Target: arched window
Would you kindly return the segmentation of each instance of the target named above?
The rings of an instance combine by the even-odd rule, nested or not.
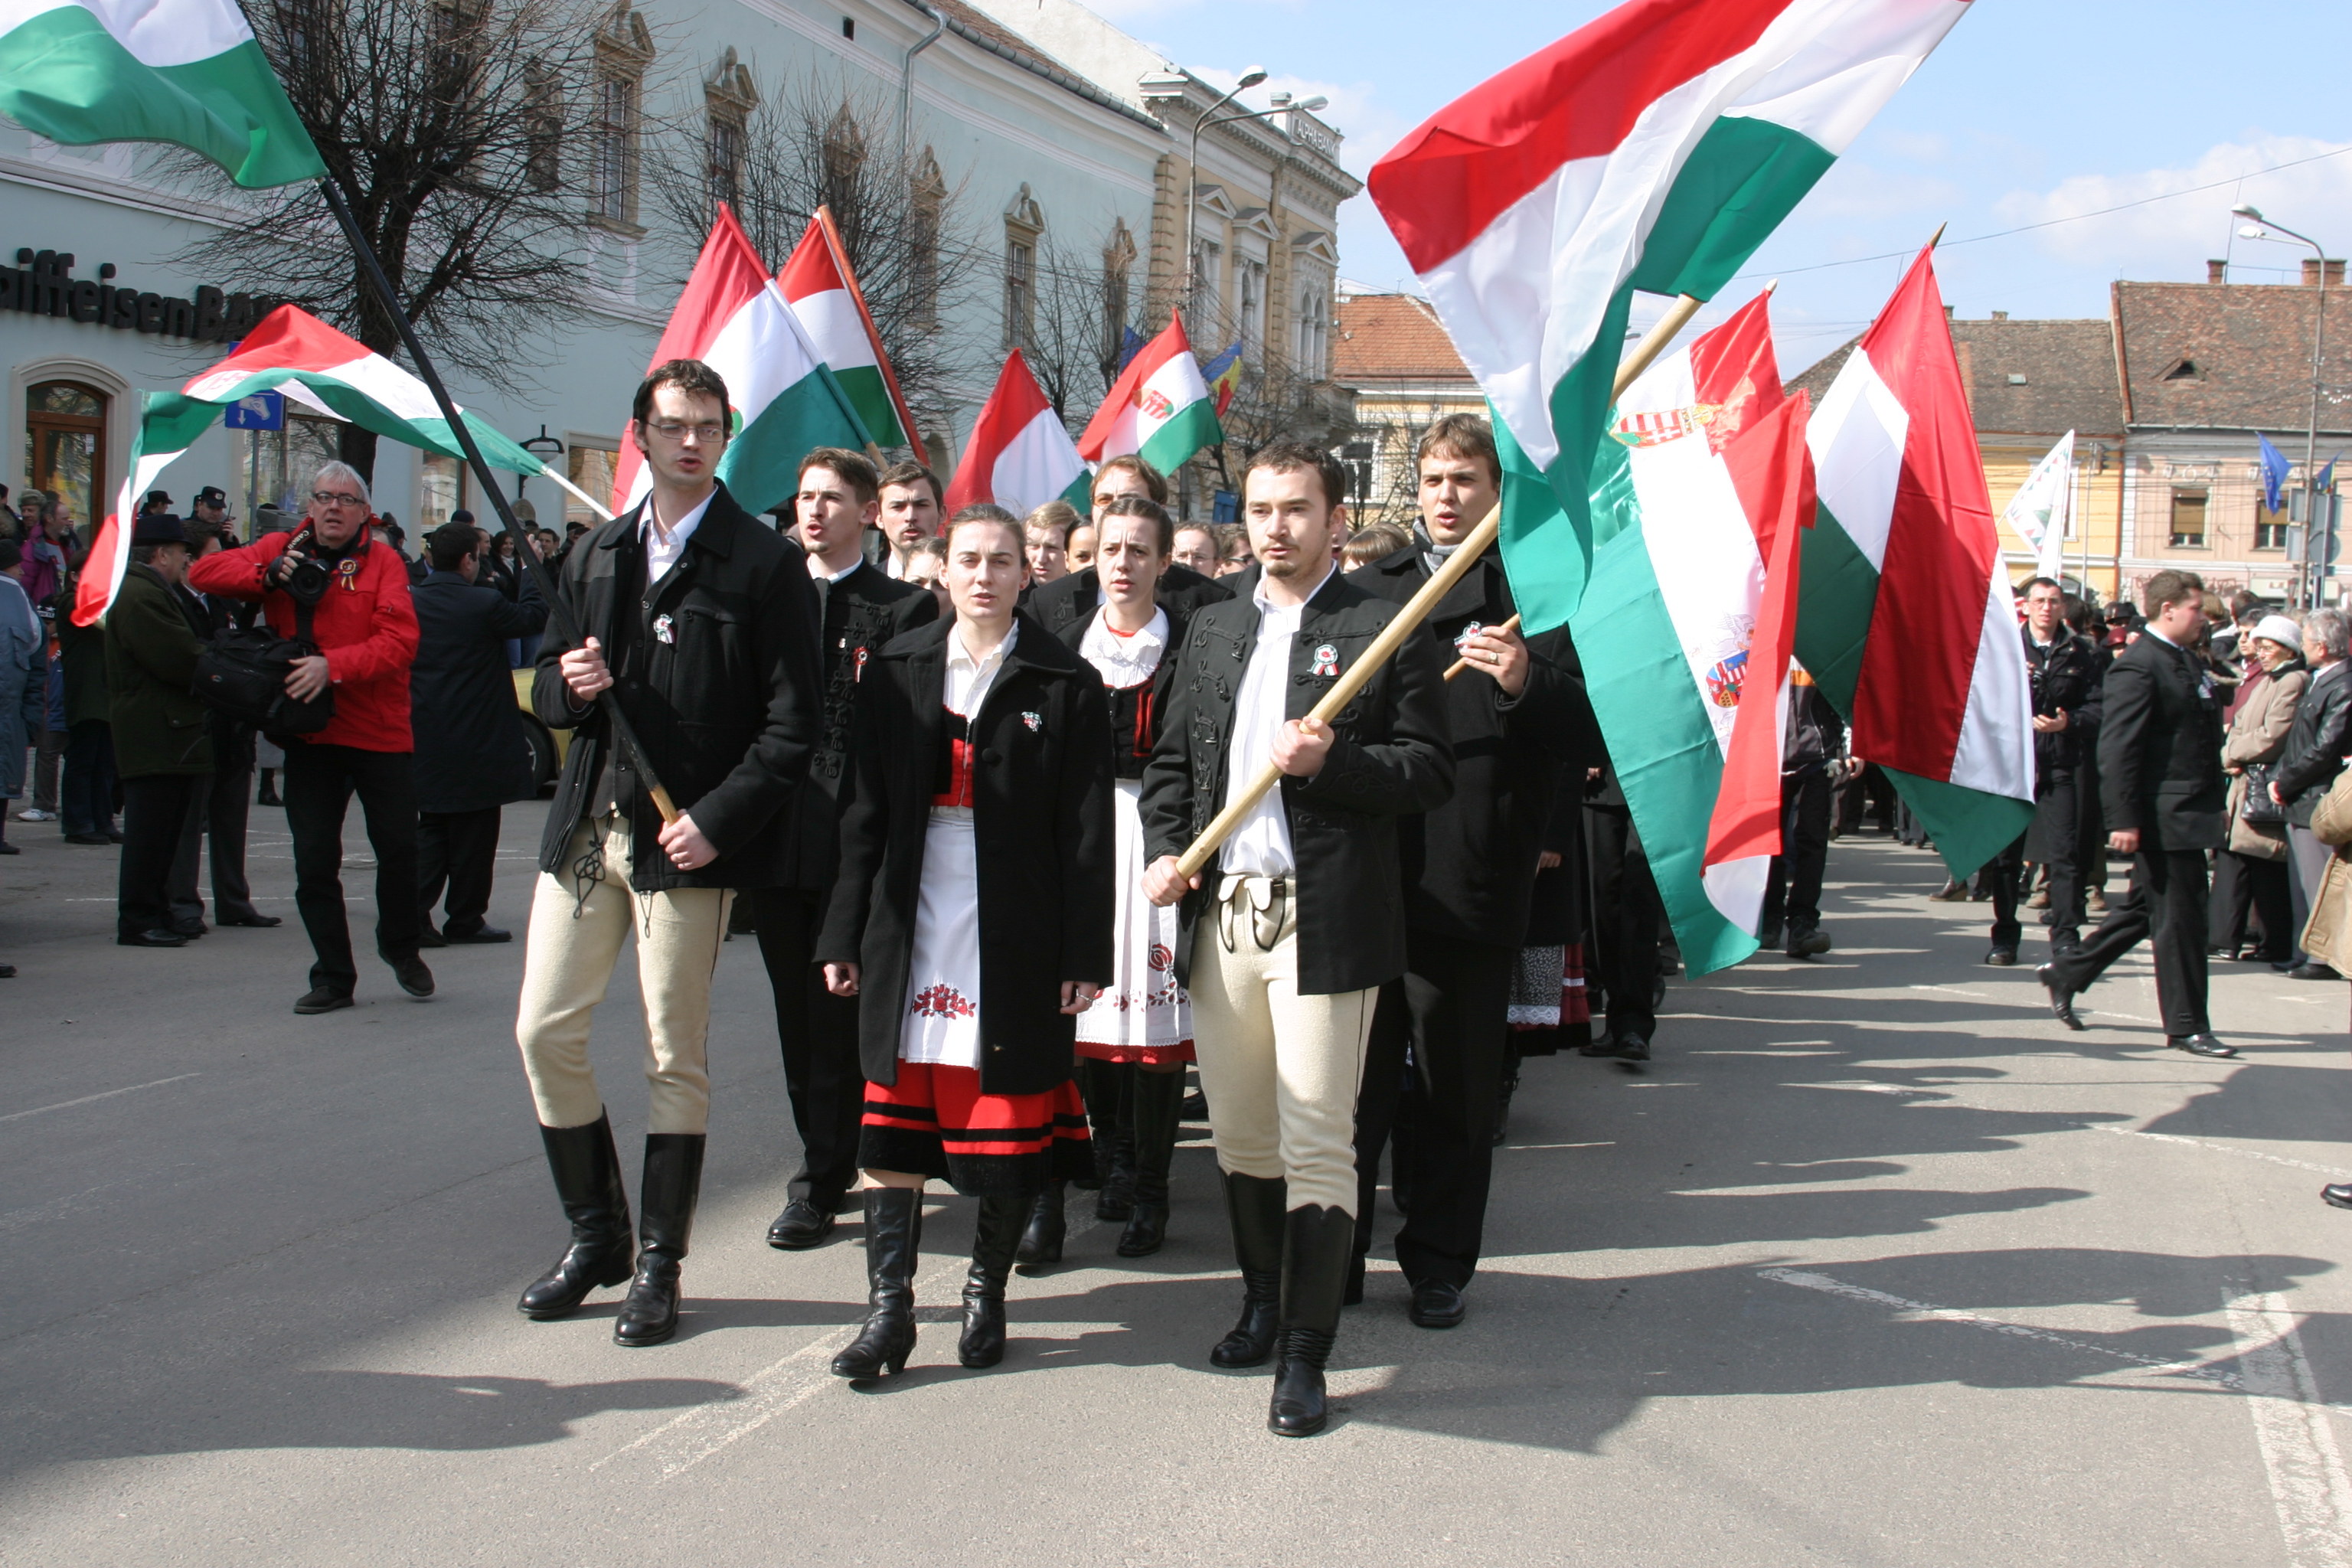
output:
[[[87,528],[107,505],[105,426],[109,400],[104,393],[79,382],[54,381],[34,384],[27,390],[26,457],[25,470],[32,488],[55,494],[68,508],[73,521]]]

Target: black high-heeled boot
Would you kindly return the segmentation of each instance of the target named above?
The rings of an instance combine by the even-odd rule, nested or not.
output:
[[[864,1192],[869,1282],[869,1316],[856,1340],[835,1357],[831,1368],[835,1375],[851,1378],[870,1378],[900,1372],[917,1342],[913,1282],[919,1254],[921,1194],[914,1188],[872,1187]]]
[[[1131,1216],[1134,1203],[1135,1152],[1132,1120],[1131,1080],[1138,1076],[1132,1066],[1090,1059],[1082,1062],[1079,1081],[1088,1117],[1099,1191],[1095,1212],[1097,1221],[1123,1223]]]
[[[1269,1430],[1285,1436],[1307,1436],[1320,1432],[1328,1421],[1324,1371],[1336,1338],[1343,1288],[1354,1237],[1354,1217],[1336,1207],[1307,1205],[1286,1215],[1275,1383],[1268,1415]]]
[[[1068,1182],[1057,1181],[1050,1183],[1034,1199],[1014,1256],[1020,1273],[1035,1274],[1061,1261],[1066,1232],[1066,1203]]]
[[[1260,1365],[1273,1353],[1278,1326],[1287,1182],[1225,1173],[1223,1176],[1228,1215],[1244,1295],[1241,1315],[1233,1329],[1209,1353],[1213,1364],[1234,1370]]]
[[[517,1309],[529,1318],[541,1321],[559,1319],[574,1313],[593,1289],[627,1282],[633,1272],[633,1235],[631,1218],[608,1118],[602,1113],[594,1122],[575,1128],[541,1128],[544,1148],[561,1204],[572,1229],[572,1243],[551,1268],[524,1290]]]
[[[646,1141],[640,1202],[640,1249],[632,1286],[613,1327],[615,1343],[633,1348],[662,1343],[674,1336],[678,1321],[681,1263],[687,1254],[707,1144],[706,1134],[648,1134]]]
[[[1150,1072],[1139,1069],[1133,1072],[1131,1100],[1133,1110],[1134,1206],[1116,1249],[1118,1256],[1133,1258],[1157,1253],[1164,1243],[1170,1211],[1170,1170],[1180,1123],[1184,1084],[1182,1072]]]
[[[996,1365],[1003,1357],[1006,1340],[1005,1289],[1024,1226],[1034,1204],[1033,1194],[983,1194],[978,1201],[973,1249],[962,1299],[964,1322],[958,1347],[959,1361],[964,1367],[978,1369]]]

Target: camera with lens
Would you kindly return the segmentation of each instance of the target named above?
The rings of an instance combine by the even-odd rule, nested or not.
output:
[[[288,563],[278,584],[299,605],[313,608],[323,600],[331,584],[331,570],[309,552],[311,537],[307,528],[289,542],[282,558]]]

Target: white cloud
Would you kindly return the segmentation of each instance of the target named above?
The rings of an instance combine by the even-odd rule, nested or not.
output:
[[[2231,238],[2244,220],[2230,217],[2229,207],[2240,201],[2252,202],[2305,232],[2334,226],[2339,232],[2315,234],[2338,254],[2351,242],[2339,216],[2352,207],[2352,143],[2252,132],[2243,141],[2217,144],[2189,165],[2114,175],[2078,175],[2044,193],[2015,192],[1994,204],[1996,216],[2013,226],[2066,220],[2034,236],[2039,247],[2055,258],[2126,276],[2201,278],[2201,260],[2231,253],[2244,265],[2294,268],[2294,249]]]

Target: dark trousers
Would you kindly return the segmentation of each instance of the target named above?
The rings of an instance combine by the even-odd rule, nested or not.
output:
[[[118,886],[118,934],[130,937],[173,926],[170,889],[172,870],[191,802],[201,798],[209,778],[207,774],[152,774],[123,781],[126,800]]]
[[[203,920],[206,910],[199,890],[205,838],[210,835],[213,915],[215,921],[248,917],[256,913],[245,869],[247,828],[252,786],[250,763],[234,768],[215,770],[210,786],[191,800],[173,869],[170,894],[174,918],[183,922]]]
[[[1833,790],[1825,769],[1817,768],[1798,776],[1783,776],[1781,790],[1781,830],[1784,850],[1770,862],[1762,909],[1762,924],[1767,932],[1785,922],[1792,933],[1818,927],[1821,919],[1820,903],[1829,842]]]
[[[1461,1289],[1471,1280],[1479,1259],[1491,1175],[1492,1137],[1506,1055],[1510,987],[1517,951],[1415,931],[1408,932],[1408,973],[1381,988],[1357,1110],[1355,1147],[1359,1185],[1355,1252],[1360,1259],[1370,1246],[1377,1178],[1382,1150],[1395,1135],[1391,1156],[1395,1191],[1410,1193],[1410,1214],[1396,1240],[1397,1260],[1410,1283],[1436,1279]]]
[[[388,963],[415,958],[421,935],[417,895],[417,828],[412,753],[372,752],[341,745],[297,742],[287,747],[283,793],[296,867],[298,908],[314,950],[311,984],[349,994],[357,979],[341,881],[343,826],[352,798],[357,794],[376,865],[377,949]]]
[[[2215,856],[2208,946],[2231,953],[2248,940],[2251,914],[2259,921],[2261,940],[2257,956],[2272,963],[2290,962],[2295,949],[2291,867],[2285,860],[2273,860],[2224,849]]]
[[[788,1093],[803,1150],[802,1164],[788,1184],[789,1195],[833,1212],[841,1208],[856,1184],[859,1133],[866,1088],[858,1045],[858,999],[834,996],[826,989],[814,951],[828,895],[793,889],[762,889],[742,894],[755,905],[757,938],[772,987]]]
[[[2167,1035],[2179,1038],[2209,1030],[2207,952],[2208,887],[2204,850],[2168,850],[2145,847],[2134,858],[2132,884],[2082,947],[2053,958],[2053,977],[2068,991],[2082,991],[2143,939],[2151,943],[2159,1007]]]
[[[485,928],[500,829],[501,808],[495,805],[478,810],[455,813],[420,812],[417,827],[417,853],[420,882],[419,918],[429,928],[435,908],[446,888],[445,931],[448,935],[470,935]]]
[[[1625,808],[1588,805],[1584,816],[1592,861],[1593,929],[1600,974],[1606,991],[1606,1027],[1612,1033],[1631,1031],[1648,1038],[1654,1031],[1654,992],[1660,967],[1659,955],[1663,910],[1644,849]]]
[[[2078,794],[2081,776],[2070,770],[2053,770],[2044,784],[2038,805],[2035,831],[2021,836],[1984,868],[1993,901],[1992,946],[2016,950],[2024,931],[2019,912],[2025,850],[2029,837],[2038,837],[2049,877],[2050,933],[2053,953],[2080,945],[2086,892],[2084,868],[2097,846],[2083,842],[2085,819]]]
[[[59,799],[63,831],[68,835],[104,834],[113,830],[117,784],[110,722],[102,720],[87,720],[71,726],[63,765]]]

